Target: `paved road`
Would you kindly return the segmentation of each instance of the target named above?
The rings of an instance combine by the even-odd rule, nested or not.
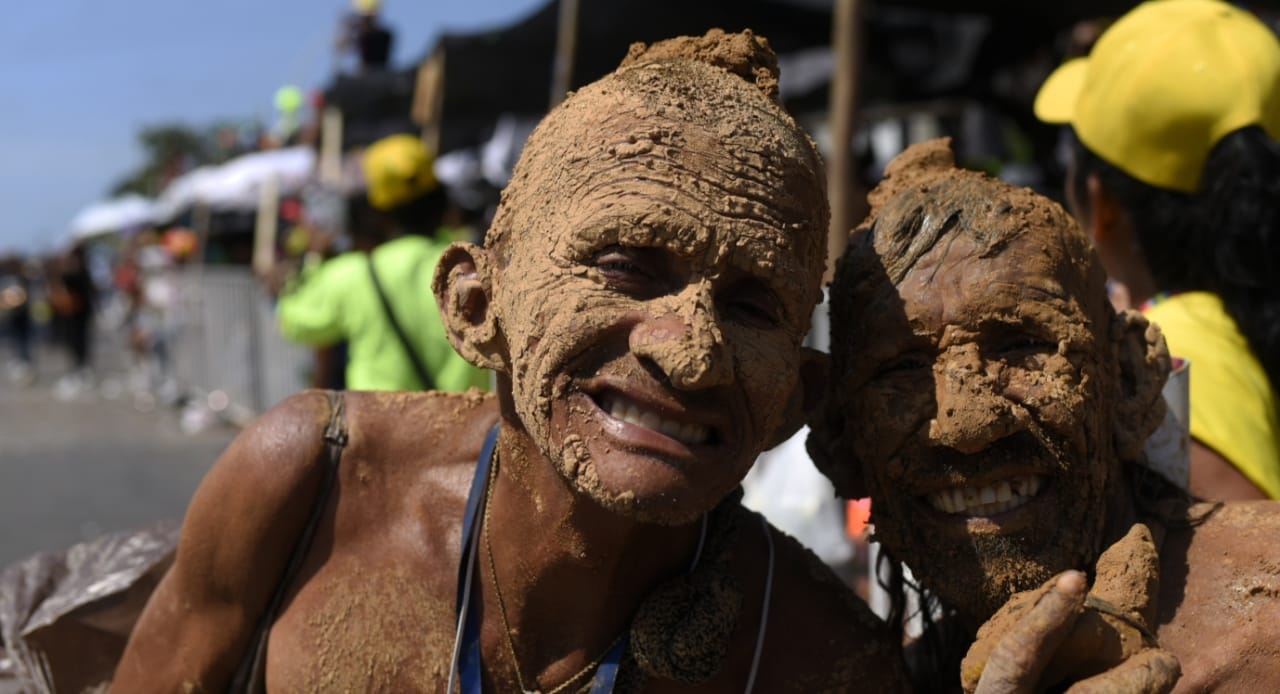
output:
[[[165,518],[180,517],[201,478],[236,431],[220,425],[192,435],[181,432],[177,411],[138,412],[129,398],[107,399],[97,390],[68,402],[53,397],[53,381],[66,364],[62,354],[46,348],[37,355],[39,379],[32,387],[18,387],[0,375],[0,568],[42,549],[59,549],[109,531],[141,526]],[[118,375],[119,355],[104,354],[96,361],[108,363],[105,376]],[[0,345],[0,367],[8,360],[8,352]]]

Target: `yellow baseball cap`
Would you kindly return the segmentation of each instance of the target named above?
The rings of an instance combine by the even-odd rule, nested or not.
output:
[[[414,135],[402,134],[384,138],[369,146],[363,155],[362,164],[367,184],[367,194],[370,204],[375,208],[387,210],[401,206],[435,189],[439,185],[434,173],[434,156],[422,140]]]
[[[1148,185],[1189,193],[1197,192],[1204,165],[1212,149],[1223,136],[1247,126],[1261,126],[1274,138],[1280,139],[1280,42],[1274,32],[1248,12],[1216,0],[1153,0],[1139,5],[1106,30],[1087,57],[1069,61],[1057,69],[1039,90],[1034,107],[1036,116],[1044,122],[1072,125],[1083,144],[1104,160]]]

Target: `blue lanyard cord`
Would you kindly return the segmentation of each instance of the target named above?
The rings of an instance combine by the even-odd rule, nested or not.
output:
[[[478,611],[473,608],[472,584],[478,544],[478,523],[482,505],[485,501],[489,473],[499,428],[495,425],[488,435],[478,461],[469,496],[463,521],[461,562],[458,573],[457,604],[458,622],[447,693],[453,694],[456,673],[462,694],[482,694],[482,668],[479,638],[480,630]],[[613,691],[621,661],[627,649],[630,636],[626,632],[598,666],[591,680],[590,694],[609,694]]]
[[[462,547],[457,588],[456,610],[458,614],[458,620],[446,694],[454,694],[455,676],[461,674],[462,692],[478,694],[481,690],[479,674],[480,670],[477,613],[471,609],[471,592],[478,545],[476,525],[488,478],[488,473],[497,439],[498,428],[496,424],[488,433],[478,461],[464,514],[461,538]]]

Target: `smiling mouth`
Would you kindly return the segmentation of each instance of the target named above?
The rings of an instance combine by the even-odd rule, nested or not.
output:
[[[986,517],[1009,511],[1024,505],[1033,499],[1040,491],[1045,479],[1042,475],[1025,475],[981,485],[959,486],[928,493],[924,498],[934,509],[946,514],[973,517]]]
[[[708,443],[711,437],[711,429],[707,426],[692,422],[681,421],[665,417],[660,413],[641,404],[617,394],[611,393],[602,397],[598,403],[602,410],[615,419],[655,431],[686,445],[700,445]]]

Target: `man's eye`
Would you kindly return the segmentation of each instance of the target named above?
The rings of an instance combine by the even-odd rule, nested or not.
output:
[[[768,302],[748,299],[739,299],[730,303],[729,307],[734,318],[744,324],[759,328],[774,328],[782,321],[777,308]]]
[[[998,355],[1002,357],[1022,357],[1041,353],[1056,352],[1057,344],[1048,341],[1037,336],[1024,333],[1019,333],[1007,336],[998,342],[996,350]]]
[[[614,281],[624,281],[650,278],[650,273],[635,258],[621,251],[616,250],[603,253],[594,259],[593,265],[606,279]]]
[[[722,295],[720,302],[728,317],[742,324],[759,329],[770,329],[782,324],[783,314],[780,301],[769,288],[753,281],[739,283],[731,288],[727,295]]]

